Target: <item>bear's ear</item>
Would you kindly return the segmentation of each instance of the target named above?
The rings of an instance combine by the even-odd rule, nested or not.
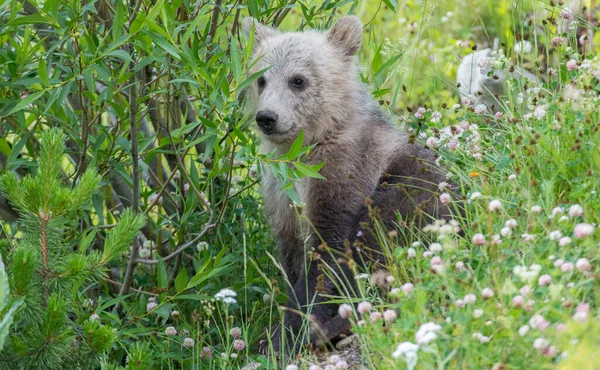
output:
[[[344,16],[336,22],[328,32],[327,37],[328,40],[343,51],[345,55],[351,56],[356,54],[360,48],[362,39],[362,24],[358,17],[354,16]]]
[[[266,39],[277,35],[278,31],[273,28],[264,25],[255,19],[251,17],[245,17],[242,22],[242,30],[247,39],[248,39],[252,32],[253,27],[255,31],[254,38],[254,45],[258,45]]]

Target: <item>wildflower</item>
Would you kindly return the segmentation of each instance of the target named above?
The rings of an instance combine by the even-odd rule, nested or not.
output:
[[[458,271],[461,271],[466,269],[464,262],[460,261],[457,261],[455,265],[455,269]]]
[[[237,339],[241,338],[242,332],[241,328],[237,327],[234,327],[230,329],[230,334],[232,338]]]
[[[170,326],[165,329],[165,334],[169,336],[172,336],[177,335],[177,331],[175,327],[171,326]]]
[[[501,119],[503,117],[503,113],[498,111],[498,112],[495,113],[495,117],[499,119]]]
[[[388,322],[394,322],[397,317],[397,315],[395,311],[390,309],[388,309],[384,311],[383,316],[384,320]]]
[[[183,346],[187,348],[192,348],[194,345],[194,339],[187,337],[185,337],[183,342]]]
[[[236,299],[234,298],[238,295],[237,294],[236,292],[228,288],[223,288],[225,289],[221,289],[215,296],[215,299],[221,301],[226,304],[232,304],[237,303]]]
[[[451,202],[451,198],[450,194],[446,193],[442,193],[439,197],[440,200],[442,204],[447,205]]]
[[[505,222],[505,227],[514,228],[517,226],[517,221],[514,219],[510,219]]]
[[[505,226],[501,229],[500,234],[504,237],[508,237],[512,235],[512,231],[511,228]]]
[[[414,369],[415,366],[418,359],[418,353],[419,345],[409,342],[403,342],[398,345],[396,349],[392,354],[392,357],[396,359],[403,359],[406,363],[407,367],[410,369]]]
[[[187,196],[189,192],[190,185],[187,183],[185,184],[184,184],[183,188],[183,192],[184,196]]]
[[[406,295],[411,294],[414,290],[414,285],[411,283],[406,283],[402,285],[401,289]]]
[[[583,238],[592,235],[594,232],[594,227],[590,224],[584,223],[580,223],[575,226],[574,231],[576,237],[579,238]]]
[[[484,114],[487,110],[487,106],[483,104],[478,104],[475,108],[475,113],[480,115]]]
[[[531,212],[534,213],[538,214],[541,213],[542,209],[540,206],[536,205],[531,208]]]
[[[516,174],[512,174],[508,176],[507,179],[507,180],[511,181],[517,178],[517,175]]]
[[[287,365],[285,369],[286,370],[299,370],[298,366],[291,364],[289,365]]]
[[[561,266],[564,262],[564,260],[562,259],[558,259],[552,264],[556,267],[557,267]]]
[[[518,330],[518,332],[520,336],[524,336],[529,332],[530,328],[528,325],[522,325]]]
[[[473,317],[476,318],[476,319],[481,317],[482,316],[483,316],[484,311],[481,309],[475,309],[473,312]]]
[[[457,110],[460,109],[461,105],[459,104],[454,104],[452,108],[453,110]]]
[[[494,296],[494,293],[492,289],[490,288],[485,288],[482,290],[482,294],[483,298],[490,298]]]
[[[530,53],[532,50],[532,46],[531,42],[527,41],[518,41],[514,46],[514,50],[517,54],[526,53]]]
[[[459,143],[457,139],[455,138],[450,138],[448,141],[447,148],[452,151],[456,150],[458,146]]]
[[[579,68],[579,67],[576,60],[572,59],[566,63],[566,65],[567,69],[571,71],[571,70],[575,70]]]
[[[470,195],[469,200],[472,201],[482,197],[482,194],[479,192],[474,192]]]
[[[417,344],[422,345],[426,345],[437,339],[437,334],[442,328],[441,326],[436,324],[432,322],[428,322],[420,326],[420,327],[415,335],[415,340]]]
[[[426,145],[430,148],[434,148],[437,147],[438,141],[435,137],[429,137],[426,141]]]
[[[431,260],[431,265],[434,266],[438,266],[442,264],[442,262],[441,257],[438,256],[434,256]]]
[[[159,305],[155,302],[149,302],[146,307],[146,311],[149,312],[151,311]]]
[[[587,271],[591,269],[591,266],[587,258],[581,258],[576,261],[576,267],[578,271],[582,272]]]
[[[338,308],[338,312],[339,316],[343,319],[347,319],[351,316],[353,309],[351,308],[353,307],[348,304],[341,304]]]
[[[556,207],[552,209],[551,214],[549,217],[549,218],[553,218],[557,215],[564,213],[564,209],[561,207]]]
[[[472,304],[476,302],[476,296],[474,294],[470,293],[471,294],[467,294],[464,298],[464,301],[469,304]]]
[[[436,111],[432,113],[431,118],[431,122],[434,123],[439,123],[442,117],[441,113],[437,111]]]
[[[365,280],[370,278],[370,275],[366,273],[361,273],[363,274],[358,274],[355,276],[355,280],[361,280],[365,279]]]
[[[459,308],[463,308],[465,305],[465,301],[463,299],[459,299],[455,301],[455,306]]]
[[[237,353],[231,353],[230,356],[230,358],[235,359],[237,359],[238,355]]]
[[[559,246],[562,247],[566,246],[572,242],[570,241],[572,241],[570,237],[564,236],[566,237],[562,237],[559,241]]]
[[[372,307],[372,306],[369,302],[365,301],[362,302],[357,305],[357,312],[360,314],[364,314],[371,311]]]
[[[209,249],[209,244],[205,241],[200,241],[196,246],[197,251],[200,253],[204,251]]]
[[[521,288],[520,288],[519,292],[524,296],[526,296],[530,294],[531,292],[531,288],[527,285],[526,285]]]
[[[551,42],[554,47],[556,47],[561,46],[564,42],[564,38],[563,38],[559,36],[555,36],[552,40]]]
[[[411,247],[412,248],[408,248],[407,252],[407,256],[410,258],[414,258],[416,255],[416,251],[415,249]]]
[[[480,343],[483,344],[489,343],[491,340],[491,338],[487,336],[481,335],[479,338]]]
[[[562,237],[562,233],[560,231],[556,230],[550,232],[549,237],[550,240],[557,240],[561,238]]]
[[[581,205],[577,204],[570,206],[568,213],[571,218],[577,217],[580,216],[583,214],[583,209]]]
[[[93,313],[89,318],[90,321],[99,321],[100,318],[98,314],[97,313]]]
[[[162,196],[157,195],[159,194],[154,193],[148,198],[148,202],[152,205],[158,204],[162,204],[163,203],[163,199]]]
[[[178,319],[180,316],[180,312],[176,310],[172,310],[170,314],[174,319]]]
[[[502,204],[500,200],[495,199],[495,200],[490,201],[488,205],[489,210],[493,212],[496,211],[498,211],[502,209]]]
[[[414,117],[418,119],[422,119],[424,116],[425,111],[426,113],[426,109],[422,107],[419,107],[414,115]]]
[[[513,307],[518,308],[522,307],[524,303],[524,299],[523,296],[519,295],[518,295],[514,297],[513,296],[512,302],[513,300]]]
[[[375,311],[370,314],[370,321],[373,322],[373,323],[382,318],[382,314],[379,312]]]
[[[568,19],[572,18],[572,15],[571,11],[567,8],[563,8],[560,13],[560,17],[565,18],[563,19]]]
[[[538,283],[541,287],[542,286],[550,285],[550,284],[552,280],[551,276],[547,274],[545,274],[539,277],[541,278],[538,279]]]
[[[486,240],[484,235],[479,233],[477,234],[475,234],[472,238],[472,242],[476,245],[481,245],[485,244]]]
[[[236,351],[240,351],[244,350],[245,346],[245,344],[244,340],[240,339],[236,339],[235,341],[234,339],[233,347]]]
[[[545,339],[540,337],[540,338],[535,339],[533,345],[534,348],[542,352],[546,350],[548,348],[549,344],[548,340]]]
[[[541,120],[546,116],[547,110],[546,112],[546,107],[542,105],[540,105],[535,107],[533,114],[536,119]],[[541,208],[540,206],[540,210],[541,212]],[[535,212],[538,213],[540,212]]]
[[[569,262],[568,262],[561,264],[561,271],[564,273],[569,272],[574,270],[574,266],[573,263]]]
[[[211,359],[213,356],[212,351],[210,347],[204,347],[202,351],[201,356],[202,357],[206,359]]]

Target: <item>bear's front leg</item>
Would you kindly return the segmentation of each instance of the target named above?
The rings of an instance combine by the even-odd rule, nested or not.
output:
[[[351,323],[346,319],[342,319],[337,315],[338,305],[327,303],[331,296],[353,294],[355,287],[353,274],[347,263],[343,258],[339,258],[339,252],[335,249],[326,247],[315,254],[295,284],[289,297],[284,312],[282,330],[275,331],[272,335],[273,348],[289,354],[297,353],[310,343],[313,349],[324,345],[339,334],[343,328],[349,328]]]

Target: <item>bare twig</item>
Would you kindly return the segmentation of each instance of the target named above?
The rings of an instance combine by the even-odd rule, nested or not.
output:
[[[130,80],[129,94],[131,151],[133,188],[132,195],[132,210],[136,215],[139,210],[139,197],[140,187],[138,141],[137,134],[137,101],[136,78],[134,73]],[[123,283],[119,293],[119,297],[128,294],[130,288],[133,281],[133,275],[137,265],[138,249],[138,241],[135,237],[134,239]],[[112,312],[119,312],[122,304],[118,303]],[[134,67],[133,61],[130,65],[130,72]]]

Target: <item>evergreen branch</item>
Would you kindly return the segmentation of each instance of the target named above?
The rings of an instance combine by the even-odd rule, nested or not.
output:
[[[126,252],[130,242],[134,239],[139,231],[145,224],[145,216],[142,214],[135,214],[132,209],[127,209],[121,214],[121,218],[113,229],[109,231],[107,235],[101,260],[101,264],[106,264],[118,257]]]

